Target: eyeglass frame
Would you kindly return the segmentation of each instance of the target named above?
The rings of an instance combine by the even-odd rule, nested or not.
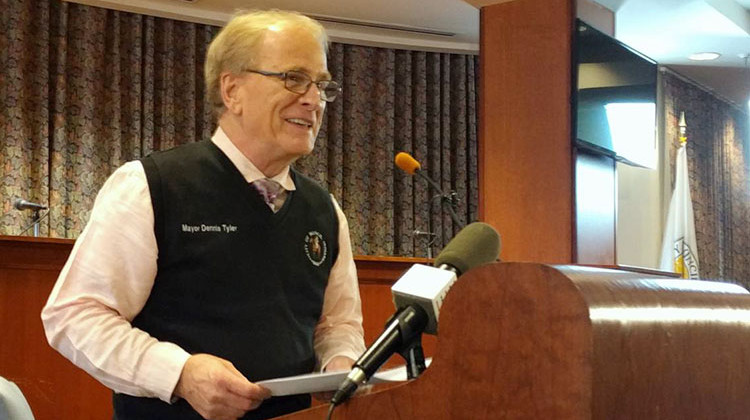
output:
[[[334,102],[338,95],[342,93],[342,88],[340,84],[333,80],[322,80],[314,81],[307,73],[296,70],[292,70],[284,72],[271,72],[262,70],[250,69],[244,69],[241,71],[258,74],[269,77],[277,77],[284,81],[284,85],[285,89],[296,94],[303,95],[307,93],[312,85],[315,84],[319,91],[320,99],[326,103],[330,103]],[[304,91],[296,91],[291,89],[288,85],[289,75],[291,73],[302,76],[303,76],[307,81]],[[336,94],[330,101],[326,92],[326,87],[330,87],[330,83],[336,85]],[[325,83],[327,85],[320,86]]]

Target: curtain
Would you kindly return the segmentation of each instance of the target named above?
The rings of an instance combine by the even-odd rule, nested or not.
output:
[[[663,77],[665,136],[672,166],[679,142],[679,130],[678,125],[680,113],[684,110],[687,124],[687,147],[689,179],[694,210],[697,244],[702,278],[738,282],[750,288],[750,155],[747,111],[721,98],[697,84],[670,71],[665,71]]]
[[[49,205],[48,223],[41,224],[44,236],[75,238],[82,231],[97,191],[112,171],[123,163],[155,151],[209,136],[213,128],[209,109],[203,102],[202,62],[206,47],[217,28],[112,11],[57,1],[11,1],[3,13],[4,27],[9,28],[8,47],[2,47],[3,62],[8,64],[2,73],[5,80],[0,96],[4,104],[2,126],[5,130],[0,156],[3,170],[3,234],[18,234],[22,225],[28,224],[28,215],[11,210],[15,196]]]
[[[428,243],[434,240],[433,250],[438,250],[457,230],[447,213],[442,211],[441,202],[424,179],[411,177],[394,167],[393,160],[396,153],[406,151],[423,164],[425,173],[441,185],[443,191],[454,191],[460,199],[458,213],[461,224],[477,219],[476,78],[478,67],[474,56],[431,53],[333,44],[329,59],[329,68],[335,78],[343,81],[343,99],[330,105],[313,154],[297,163],[303,172],[318,174],[320,182],[328,182],[329,190],[341,201],[349,219],[354,245],[358,252],[382,255],[426,255]],[[435,234],[435,236],[414,236],[416,230]]]
[[[216,127],[204,97],[203,64],[206,48],[219,28],[51,0],[0,0],[3,10],[0,20],[8,35],[0,40],[0,59],[6,64],[0,76],[0,125],[3,129],[0,159],[2,174],[0,213],[0,234],[17,235],[29,224],[30,215],[11,208],[17,197],[49,205],[50,211],[42,226],[42,236],[76,238],[84,227],[97,192],[108,176],[120,165],[154,151],[208,138]],[[332,191],[347,215],[355,254],[426,256],[429,248],[434,256],[458,229],[441,210],[440,202],[424,180],[408,176],[394,167],[393,156],[400,151],[410,152],[422,163],[425,172],[460,199],[457,209],[462,224],[477,219],[476,92],[478,65],[476,56],[373,48],[333,43],[328,57],[330,72],[343,83],[344,97],[329,105],[314,152],[294,165]],[[416,229],[433,235],[414,235]]]

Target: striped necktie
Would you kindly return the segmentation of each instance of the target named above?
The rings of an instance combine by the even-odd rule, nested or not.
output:
[[[261,178],[251,183],[263,198],[266,203],[275,214],[284,204],[286,197],[286,190],[276,181],[266,178]]]

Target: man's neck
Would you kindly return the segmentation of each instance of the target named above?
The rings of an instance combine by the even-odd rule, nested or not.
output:
[[[217,122],[228,138],[243,155],[259,170],[267,177],[270,178],[279,174],[294,161],[293,160],[273,159],[273,153],[263,149],[262,144],[246,134],[236,120],[224,115]]]

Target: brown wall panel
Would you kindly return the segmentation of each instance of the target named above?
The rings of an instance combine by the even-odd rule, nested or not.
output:
[[[571,43],[574,20],[574,2],[570,0],[517,0],[481,8],[480,71],[480,124],[479,129],[480,149],[480,218],[496,227],[503,237],[502,259],[508,261],[531,261],[555,263],[574,262],[573,163],[571,140]]]
[[[0,375],[17,383],[27,399],[37,419],[97,419],[112,418],[111,392],[88,375],[74,366],[47,344],[40,317],[41,310],[72,247],[72,242],[67,240],[0,237],[0,330],[3,334],[0,346]]]
[[[576,237],[576,262],[583,264],[602,264],[615,265],[616,203],[617,198],[615,164],[613,159],[605,156],[583,153],[579,153],[576,159],[576,218],[577,222]]]

